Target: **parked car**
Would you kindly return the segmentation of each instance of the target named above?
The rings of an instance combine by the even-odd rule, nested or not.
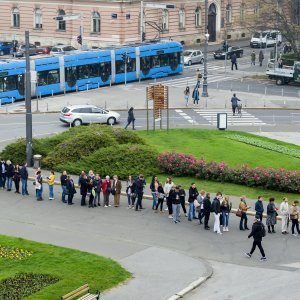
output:
[[[68,106],[63,108],[60,114],[60,120],[64,123],[70,124],[73,126],[79,126],[83,124],[98,123],[106,123],[110,125],[116,124],[120,118],[120,114],[116,112],[107,110],[93,105],[76,105],[74,106]]]
[[[250,47],[252,48],[256,47],[260,48],[271,47],[275,45],[276,45],[276,39],[279,46],[282,42],[282,36],[280,31],[272,30],[265,30],[267,31],[256,32],[253,34],[250,43]]]
[[[0,56],[2,56],[6,54],[10,54],[12,50],[12,43],[10,42],[0,42]]]
[[[227,50],[223,47],[213,53],[215,59],[225,59],[226,54],[227,54],[227,59],[230,59],[234,52],[238,58],[243,56],[243,49],[237,46],[228,46],[228,48],[227,52],[225,51]]]
[[[183,56],[184,64],[187,65],[192,65],[194,63],[200,63],[202,64],[204,60],[202,51],[200,50],[187,50],[183,52]]]
[[[76,50],[78,50],[72,46],[68,45],[57,45],[53,47],[52,48],[50,52],[50,54],[55,55],[59,54],[63,54]]]
[[[40,47],[36,50],[36,54],[39,55],[50,54],[50,52],[53,46],[42,46]]]
[[[17,57],[23,57],[25,54],[25,44],[20,44],[18,47],[17,51],[15,55]],[[30,57],[32,55],[36,55],[37,48],[36,45],[32,44],[29,44],[29,53]]]

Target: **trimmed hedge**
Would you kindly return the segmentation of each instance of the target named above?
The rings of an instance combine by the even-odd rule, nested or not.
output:
[[[203,160],[199,160],[190,155],[174,153],[167,153],[169,152],[158,155],[158,161],[161,171],[178,176],[194,176],[201,179],[245,185],[251,187],[259,187],[279,191],[296,193],[300,193],[300,171],[288,171],[284,169],[277,169],[257,167],[258,168],[251,168],[246,165],[233,168],[228,166],[223,162],[207,162]]]

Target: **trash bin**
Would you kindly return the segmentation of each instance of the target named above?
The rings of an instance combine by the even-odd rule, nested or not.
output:
[[[217,126],[219,130],[223,130],[227,129],[227,113],[218,113],[217,116]]]
[[[41,168],[41,163],[42,155],[37,154],[33,156],[34,163],[34,167],[35,169],[40,168]]]

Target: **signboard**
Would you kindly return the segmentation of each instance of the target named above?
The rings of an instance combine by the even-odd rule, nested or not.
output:
[[[217,126],[219,130],[223,130],[227,129],[227,113],[218,113],[217,116]]]

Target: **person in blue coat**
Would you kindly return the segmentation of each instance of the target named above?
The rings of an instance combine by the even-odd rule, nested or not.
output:
[[[132,106],[128,111],[128,115],[127,124],[124,129],[128,129],[127,128],[130,124],[131,122],[132,124],[132,129],[135,130],[134,124],[135,120],[134,114],[133,112],[134,108]]]
[[[235,115],[236,109],[238,106],[238,102],[241,101],[241,100],[237,98],[235,93],[234,93],[232,98],[231,99],[232,109],[233,115]]]
[[[260,216],[259,220],[260,218],[260,221],[262,221],[264,209],[263,204],[263,197],[261,196],[259,196],[257,202],[255,203],[255,207],[256,215],[259,215]]]

